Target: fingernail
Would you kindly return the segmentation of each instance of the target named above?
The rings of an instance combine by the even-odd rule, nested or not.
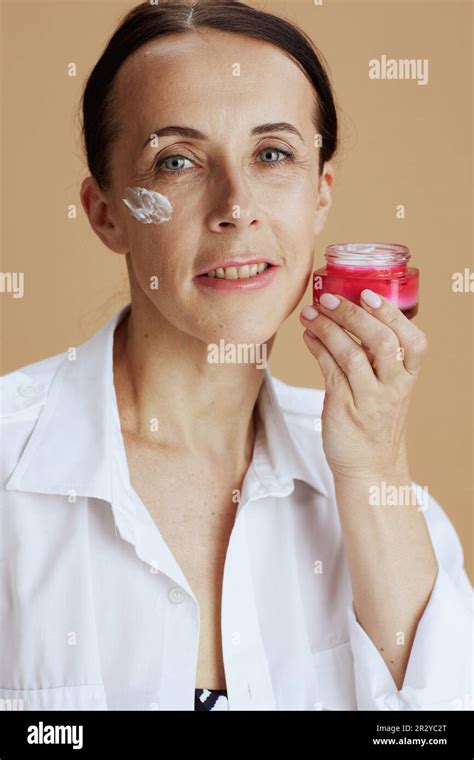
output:
[[[306,320],[310,320],[311,321],[317,317],[319,313],[314,307],[310,306],[306,306],[302,309],[301,314]]]
[[[361,293],[362,298],[367,304],[373,308],[377,308],[381,306],[383,300],[375,292],[369,289],[365,289]]]
[[[325,293],[320,296],[320,303],[325,307],[331,309],[335,309],[341,302],[339,298],[332,294],[328,293]]]

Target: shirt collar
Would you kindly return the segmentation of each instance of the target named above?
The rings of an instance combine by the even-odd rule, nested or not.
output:
[[[28,442],[14,470],[6,484],[6,489],[51,494],[92,497],[112,502],[112,457],[117,435],[121,436],[117,403],[113,379],[113,341],[115,329],[131,307],[130,303],[123,307],[90,338],[77,347],[75,359],[66,353],[52,380],[41,412]],[[270,371],[267,366],[257,402],[259,423],[257,427],[252,466],[264,492],[283,495],[292,492],[295,478],[305,481],[321,494],[328,496],[318,468],[319,463],[315,455],[314,466],[307,452],[300,452],[285,420]],[[123,439],[120,443],[123,452]]]

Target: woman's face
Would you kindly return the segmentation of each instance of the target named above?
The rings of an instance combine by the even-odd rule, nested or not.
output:
[[[312,120],[314,91],[303,73],[282,51],[270,45],[244,36],[206,30],[193,34],[173,35],[143,46],[124,63],[115,81],[120,136],[111,149],[111,191],[107,198],[110,216],[122,242],[113,249],[129,254],[130,285],[144,295],[171,325],[207,343],[223,340],[259,344],[269,339],[302,299],[313,268],[314,238],[321,228],[330,204],[331,167],[326,165],[323,179],[318,176],[319,149]],[[232,260],[244,261],[254,259],[272,261],[276,268],[265,287],[238,290],[209,287],[195,276]],[[138,222],[123,202],[127,187],[142,187],[165,195],[173,206],[172,219],[159,224]],[[149,137],[168,125],[193,128],[203,134],[200,138],[171,134],[150,141]],[[290,130],[261,125],[289,123],[301,136]]]

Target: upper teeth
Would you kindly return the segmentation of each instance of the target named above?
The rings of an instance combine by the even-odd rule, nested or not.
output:
[[[205,273],[209,277],[215,277],[225,279],[233,279],[246,278],[254,276],[258,273],[260,273],[270,265],[266,263],[262,263],[258,264],[240,266],[239,267],[231,266],[224,268],[218,268]]]

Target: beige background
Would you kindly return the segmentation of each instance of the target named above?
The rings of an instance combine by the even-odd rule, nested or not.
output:
[[[472,294],[451,292],[452,273],[472,269],[472,4],[462,2],[369,2],[325,0],[319,7],[311,0],[264,0],[250,4],[287,16],[311,36],[327,58],[340,110],[342,143],[336,165],[336,183],[329,223],[315,246],[315,267],[322,265],[325,246],[331,242],[373,240],[405,243],[412,251],[412,264],[420,269],[420,311],[414,322],[426,332],[430,345],[411,405],[409,443],[412,478],[429,489],[451,518],[463,542],[467,571],[472,575],[473,432],[472,403]],[[0,374],[82,343],[128,299],[125,260],[106,249],[90,228],[80,206],[79,187],[86,170],[81,154],[77,116],[79,92],[121,15],[135,4],[128,2],[44,2],[15,2],[2,3],[2,272],[25,272],[25,294],[21,300],[1,292],[2,342]],[[280,330],[270,364],[273,374],[294,385],[324,387],[318,365],[304,346],[297,310]],[[429,58],[429,84],[421,87],[414,81],[369,81],[368,60],[383,55],[396,58]],[[77,203],[78,219],[67,220],[67,205]],[[395,205],[406,205],[406,220],[396,220]],[[66,66],[73,61],[77,66],[77,78],[67,77]],[[309,289],[302,305],[312,301]]]

